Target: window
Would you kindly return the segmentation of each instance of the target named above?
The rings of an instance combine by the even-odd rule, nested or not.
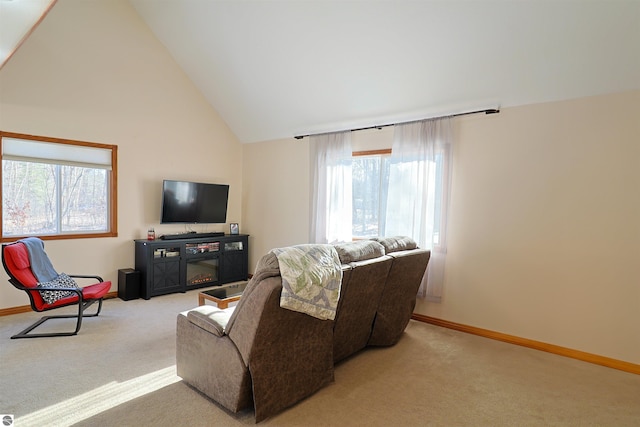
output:
[[[386,211],[386,201],[390,167],[390,158],[391,150],[378,150],[372,151],[354,152],[352,160],[352,195],[353,199],[352,210],[352,233],[354,239],[375,237],[384,234],[384,227]]]
[[[116,205],[117,196],[116,185],[116,162],[117,146],[11,133],[0,131],[2,155],[1,189],[2,193],[1,228],[3,241],[28,236],[38,236],[44,239],[51,238],[111,237],[117,236]]]
[[[406,199],[400,194],[389,196],[389,180],[391,173],[391,150],[376,150],[372,151],[353,152],[352,161],[352,195],[353,199],[352,210],[352,233],[354,240],[387,235],[386,231],[396,233],[397,225],[394,221],[395,211],[409,209],[401,203]],[[427,208],[427,218],[432,225],[431,232],[434,246],[439,244],[444,202],[446,183],[444,179],[446,165],[447,152],[444,148],[442,152],[434,153],[434,160],[427,162],[421,167],[426,171],[428,184],[426,188],[425,201]],[[400,188],[410,191],[414,182],[417,164],[398,166],[395,173],[404,176],[407,182]],[[388,199],[392,200],[394,209],[388,210],[387,205]],[[391,216],[387,217],[389,211]]]

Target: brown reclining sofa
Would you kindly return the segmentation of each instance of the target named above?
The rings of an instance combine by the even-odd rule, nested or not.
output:
[[[390,237],[335,245],[342,267],[343,274],[339,300],[334,320],[321,320],[312,316],[280,307],[282,280],[276,256],[271,252],[261,259],[237,306],[223,310],[207,305],[179,314],[177,321],[177,374],[187,383],[232,412],[236,412],[254,405],[256,423],[272,416],[307,397],[334,380],[334,364],[369,346],[391,346],[400,339],[409,321],[416,303],[416,295],[430,257],[430,251],[417,248],[414,241],[405,237]]]

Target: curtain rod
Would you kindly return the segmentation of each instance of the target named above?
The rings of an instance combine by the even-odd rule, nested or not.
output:
[[[459,113],[453,114],[437,117],[426,118],[426,119],[413,120],[405,122],[394,123],[365,127],[347,130],[345,131],[359,131],[373,129],[381,129],[385,127],[393,126],[397,125],[417,122],[425,120],[440,119],[440,118],[455,117],[483,113],[488,115],[491,114],[496,114],[500,112],[500,108],[496,109],[485,109]],[[296,139],[302,139],[306,137],[328,133],[332,132],[324,132],[322,133],[315,134],[299,135],[293,137]]]

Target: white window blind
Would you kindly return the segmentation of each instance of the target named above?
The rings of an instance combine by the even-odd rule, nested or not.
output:
[[[112,164],[112,150],[98,147],[86,147],[77,145],[46,142],[4,137],[2,141],[2,158],[8,160],[67,165],[73,166],[104,169],[111,170]]]

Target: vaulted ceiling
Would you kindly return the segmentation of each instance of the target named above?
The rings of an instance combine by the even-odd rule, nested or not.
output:
[[[289,0],[129,0],[137,12],[239,138],[244,143],[293,137],[300,134],[317,133],[406,121],[482,108],[506,107],[640,89],[640,1],[634,0],[415,0],[373,1]]]

